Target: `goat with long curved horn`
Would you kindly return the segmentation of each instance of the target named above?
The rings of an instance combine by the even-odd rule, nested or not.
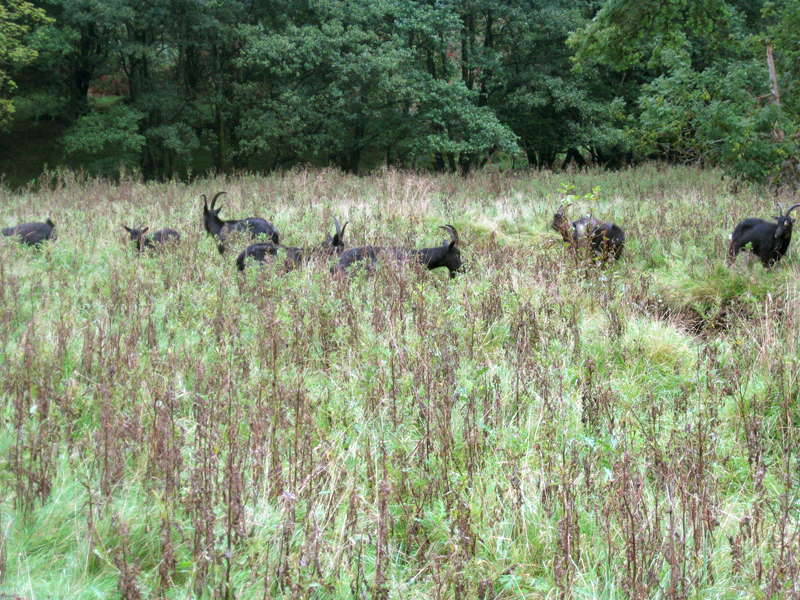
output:
[[[763,268],[769,268],[779,261],[788,250],[791,240],[794,219],[789,216],[792,211],[800,206],[800,204],[793,204],[784,215],[781,203],[776,203],[779,209],[779,215],[775,219],[775,223],[759,218],[749,218],[739,222],[729,237],[728,264],[732,264],[740,252],[749,244],[751,252],[760,258]]]
[[[279,233],[273,224],[263,218],[253,217],[237,220],[222,220],[219,216],[220,208],[215,208],[215,204],[219,196],[227,193],[223,191],[217,193],[213,198],[209,208],[205,194],[200,194],[204,201],[203,215],[204,219],[204,226],[207,233],[217,238],[219,242],[218,247],[220,253],[224,252],[224,242],[231,233],[241,232],[251,239],[262,234],[267,236],[273,243],[278,244],[279,240]]]
[[[390,247],[363,246],[350,249],[342,253],[338,265],[331,270],[335,272],[344,272],[348,268],[362,262],[366,263],[368,268],[374,268],[378,261],[383,257],[396,262],[416,261],[430,270],[445,266],[448,270],[450,278],[455,278],[456,273],[462,272],[463,268],[459,246],[459,237],[455,228],[451,224],[438,227],[450,233],[451,241],[436,247],[417,249],[409,249]]]

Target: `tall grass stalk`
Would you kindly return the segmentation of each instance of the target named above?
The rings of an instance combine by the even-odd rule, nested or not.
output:
[[[754,190],[727,191],[717,172],[650,166],[622,172],[479,174],[466,178],[391,171],[357,179],[332,170],[297,170],[280,175],[147,184],[127,175],[116,185],[67,172],[49,173],[25,191],[0,188],[0,224],[53,218],[60,239],[37,251],[0,239],[0,595],[19,598],[172,597],[245,598],[449,598],[590,597],[594,598],[787,597],[798,594],[800,390],[798,363],[800,249],[794,246],[776,268],[766,272],[756,263],[724,267],[725,239],[739,218],[771,214],[773,199]],[[200,194],[226,190],[226,217],[258,215],[273,221],[287,245],[312,246],[338,220],[350,222],[345,243],[426,246],[439,243],[438,225],[452,223],[460,233],[467,272],[454,279],[410,265],[383,265],[374,272],[334,278],[325,259],[287,273],[278,264],[236,272],[233,260],[241,245],[221,255],[202,231]],[[620,264],[602,269],[573,258],[548,223],[567,189],[573,197],[595,199],[575,207],[624,226],[628,241]],[[168,251],[136,256],[121,223],[181,230],[183,241]]]

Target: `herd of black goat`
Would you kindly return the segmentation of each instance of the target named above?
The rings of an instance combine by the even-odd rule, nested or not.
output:
[[[457,231],[451,224],[440,226],[452,238],[440,246],[418,249],[408,249],[396,247],[363,246],[346,249],[343,238],[348,222],[343,227],[334,216],[335,235],[326,234],[326,239],[317,246],[303,249],[281,245],[279,232],[273,224],[263,218],[253,217],[236,220],[224,220],[219,217],[221,207],[215,207],[218,198],[227,192],[217,192],[209,205],[206,196],[202,194],[205,231],[217,239],[219,253],[225,252],[225,242],[230,235],[237,233],[251,239],[260,237],[261,241],[251,244],[236,257],[237,269],[243,271],[249,261],[262,262],[276,259],[285,252],[284,268],[289,270],[299,266],[313,256],[338,257],[338,263],[332,268],[332,272],[344,272],[353,265],[361,264],[372,271],[380,260],[416,262],[430,270],[446,266],[452,279],[463,270]],[[729,238],[728,264],[732,264],[740,251],[748,249],[759,258],[764,268],[770,268],[784,256],[790,244],[794,220],[788,215],[800,205],[795,203],[784,214],[781,204],[777,203],[779,213],[774,222],[758,218],[749,218],[738,223]],[[624,230],[614,223],[602,222],[593,216],[585,216],[571,222],[566,213],[569,204],[559,206],[550,226],[560,233],[565,243],[576,250],[587,250],[593,258],[603,263],[609,260],[619,261],[625,242]],[[55,224],[49,218],[44,222],[26,223],[3,229],[3,235],[16,238],[22,243],[35,247],[47,240],[56,240]],[[141,224],[133,229],[123,225],[139,252],[167,243],[180,241],[181,235],[176,229],[165,228],[146,236],[149,229]]]

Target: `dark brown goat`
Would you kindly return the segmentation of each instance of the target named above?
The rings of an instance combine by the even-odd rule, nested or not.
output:
[[[244,234],[251,239],[259,235],[263,234],[275,244],[279,244],[279,233],[273,224],[263,218],[253,217],[237,220],[223,220],[219,218],[220,208],[215,208],[215,204],[219,196],[228,193],[223,191],[216,194],[213,198],[209,208],[205,194],[200,194],[204,201],[203,215],[204,219],[204,226],[207,233],[217,238],[219,243],[218,248],[219,252],[223,253],[225,249],[224,242],[231,233],[239,232]]]
[[[618,261],[621,256],[625,241],[624,230],[613,223],[601,222],[593,216],[585,216],[571,222],[566,215],[566,210],[570,205],[565,206],[560,205],[552,220],[551,227],[560,233],[564,241],[575,249],[583,249],[590,246],[594,256],[604,262],[611,258]]]
[[[150,249],[154,249],[170,241],[178,242],[181,238],[180,234],[177,230],[170,228],[166,228],[159,230],[148,236],[144,235],[149,229],[149,227],[142,227],[143,224],[133,228],[129,228],[123,224],[122,227],[129,233],[131,241],[135,241],[136,249],[140,252]]]
[[[44,223],[40,222],[36,222],[26,223],[7,228],[2,229],[3,236],[16,237],[21,243],[32,246],[35,246],[46,240],[56,240],[55,225],[49,218]]]
[[[304,250],[297,247],[287,247],[269,241],[252,244],[239,254],[236,260],[237,270],[244,271],[248,257],[257,262],[263,262],[277,257],[279,253],[286,253],[284,266],[287,271],[300,266],[313,255],[324,256],[334,256],[340,254],[344,251],[343,235],[348,223],[341,226],[338,219],[334,217],[336,232],[333,236],[326,234],[326,239],[316,247]]]
[[[758,218],[749,218],[738,223],[729,238],[728,261],[729,266],[735,261],[737,255],[749,244],[752,253],[759,257],[764,268],[770,268],[783,257],[790,245],[794,220],[789,216],[792,211],[800,206],[800,204],[793,205],[783,214],[782,205],[778,202],[779,215],[774,218],[776,222],[772,222]]]
[[[447,267],[451,279],[464,269],[460,254],[458,233],[454,227],[450,224],[438,227],[448,232],[452,238],[450,242],[445,241],[442,246],[418,249],[409,249],[389,247],[363,246],[349,249],[341,254],[339,262],[332,270],[332,272],[345,272],[347,268],[363,262],[368,269],[374,269],[378,261],[383,258],[399,262],[417,262],[429,270],[441,267]]]

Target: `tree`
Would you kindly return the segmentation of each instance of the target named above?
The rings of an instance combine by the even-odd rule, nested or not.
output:
[[[512,154],[519,152],[518,137],[489,105],[488,86],[493,80],[498,52],[494,45],[495,39],[496,13],[512,18],[511,14],[504,13],[502,3],[492,2],[409,2],[403,6],[406,12],[395,15],[401,40],[406,40],[416,70],[418,87],[423,101],[416,104],[415,118],[423,128],[422,135],[413,135],[419,149],[433,154],[433,167],[437,170],[460,171],[465,174],[484,161],[498,149]]]
[[[29,33],[36,27],[50,22],[44,11],[23,0],[8,0],[0,6],[0,125],[6,125],[14,111],[13,103],[10,98],[16,86],[9,73],[10,69],[19,67],[28,64],[36,58],[36,51],[26,44],[24,38]]]
[[[113,4],[107,6],[102,0],[47,0],[48,12],[55,17],[49,25],[39,28],[31,38],[31,45],[36,49],[39,56],[35,64],[37,81],[48,88],[51,94],[67,97],[67,103],[65,109],[67,118],[75,119],[88,113],[88,97],[90,86],[100,75],[108,75],[101,70],[107,62],[112,33],[116,25],[115,20],[118,16],[113,9]]]
[[[340,1],[319,2],[303,14],[295,14],[271,31],[262,25],[249,29],[240,64],[248,72],[241,93],[244,114],[242,129],[245,147],[270,154],[273,165],[311,158],[355,173],[380,161],[407,166],[423,166],[432,162],[436,169],[463,170],[470,160],[460,157],[489,153],[495,148],[516,150],[516,136],[486,107],[481,105],[480,94],[463,82],[458,60],[460,21],[453,3]]]
[[[781,95],[781,110],[787,112],[793,121],[800,122],[800,47],[797,43],[797,32],[800,27],[800,2],[796,1],[768,3],[764,10],[765,29],[764,34],[754,41],[762,48],[756,47],[756,53],[769,44],[774,50],[777,73]]]
[[[598,155],[607,154],[618,148],[626,149],[629,143],[626,130],[629,107],[636,97],[638,78],[628,73],[621,74],[587,59],[578,69],[574,68],[573,53],[566,43],[570,32],[587,23],[594,10],[594,2],[576,2],[556,0],[524,3],[507,2],[495,11],[505,17],[495,25],[497,31],[493,34],[496,57],[490,69],[494,76],[487,83],[488,104],[519,137],[530,164],[550,168],[558,156],[579,149]]]
[[[621,70],[643,63],[653,68],[663,65],[665,61],[669,65],[671,56],[697,52],[699,40],[717,50],[725,45],[729,22],[736,8],[723,0],[605,0],[594,18],[572,34],[569,42],[576,50],[577,62],[596,61]]]
[[[43,68],[60,73],[59,85],[69,99],[69,114],[75,123],[65,135],[65,147],[72,156],[93,155],[93,165],[105,172],[113,169],[108,157],[127,163],[133,150],[138,147],[137,167],[147,179],[160,179],[186,173],[192,166],[195,152],[205,145],[218,172],[231,168],[238,118],[234,97],[237,75],[234,60],[240,49],[237,27],[257,17],[250,2],[209,3],[198,0],[155,0],[145,3],[131,0],[48,0],[53,3],[58,20],[47,36],[40,36]],[[90,89],[104,100],[90,103],[88,97]],[[122,144],[125,132],[135,134]]]
[[[779,64],[789,73],[796,69],[795,42],[788,32],[800,22],[800,10],[796,1],[774,5],[743,0],[680,0],[656,1],[608,0],[593,20],[573,34],[570,41],[580,62],[597,61],[616,69],[647,68],[649,81],[642,82],[637,103],[638,153],[676,160],[723,166],[730,174],[740,178],[763,181],[779,176],[787,160],[796,150],[794,135],[785,136],[780,132],[797,130],[797,112],[787,112],[774,102],[768,75],[766,47],[775,38]],[[786,79],[787,105],[797,107],[792,87],[793,76]]]
[[[38,0],[56,19],[44,27],[30,4],[16,0],[3,9],[5,38],[3,66],[9,65],[12,48],[26,71],[15,76],[22,91],[47,95],[71,125],[62,142],[72,158],[92,156],[95,167],[113,172],[120,161],[140,170],[144,178],[166,178],[212,167],[219,173],[241,168],[276,169],[299,163],[331,165],[356,174],[383,164],[468,174],[499,153],[525,153],[530,164],[550,169],[565,155],[580,162],[588,152],[600,163],[631,154],[724,165],[750,178],[770,177],[778,163],[791,153],[800,114],[798,56],[791,33],[800,23],[799,1],[773,3],[747,0],[318,0],[314,2],[229,0]],[[776,109],[766,87],[765,45],[772,47],[783,101]]]

